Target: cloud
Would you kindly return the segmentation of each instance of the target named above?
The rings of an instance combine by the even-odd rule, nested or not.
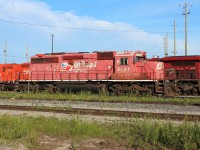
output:
[[[24,51],[20,50],[16,51],[13,49],[24,49],[26,48],[21,46],[28,41],[29,45],[32,50],[30,50],[30,55],[37,53],[43,53],[47,52],[51,49],[50,38],[50,34],[53,33],[55,34],[55,47],[57,51],[83,51],[87,50],[91,51],[112,49],[113,50],[130,50],[143,49],[148,52],[150,52],[150,56],[157,54],[161,54],[163,47],[163,37],[157,33],[150,33],[143,30],[128,23],[120,22],[111,22],[102,20],[98,20],[94,18],[87,16],[78,16],[70,12],[66,12],[52,11],[50,6],[46,3],[42,2],[27,0],[0,0],[0,20],[8,20],[12,21],[25,22],[34,24],[43,25],[57,26],[57,28],[40,26],[31,26],[19,24],[12,24],[0,22],[3,26],[2,32],[0,29],[0,33],[4,34],[5,30],[10,34],[4,37],[6,37],[10,43],[13,55],[23,55]],[[1,37],[0,38],[1,44],[6,40]],[[99,29],[97,30],[85,30],[87,29]],[[118,32],[120,31],[131,31],[129,32]],[[105,31],[107,30],[113,30],[111,31]],[[63,28],[68,27],[70,28]]]

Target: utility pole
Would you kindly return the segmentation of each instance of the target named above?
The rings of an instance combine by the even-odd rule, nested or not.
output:
[[[186,2],[183,6],[184,11],[182,15],[185,15],[185,56],[187,56],[187,49],[188,51],[187,47],[188,49],[187,40],[187,34],[188,20],[188,15],[190,14],[190,10],[188,13],[188,6],[192,6],[193,5],[188,5]]]
[[[166,56],[166,37],[164,35],[164,56]]]
[[[54,48],[53,50],[53,46],[54,42],[53,44],[54,40],[53,42],[54,36],[54,34],[51,34],[52,40],[52,54],[53,52]]]
[[[176,20],[174,18],[174,25],[173,23],[174,29],[174,55],[175,57],[177,52],[176,49]]]
[[[4,62],[6,65],[6,61],[7,51],[7,41],[5,41],[4,54]]]
[[[29,62],[29,58],[28,53],[29,47],[27,43],[26,48],[26,56],[27,62]],[[28,86],[27,84],[28,88],[28,91],[27,91],[29,95],[30,91],[30,82],[28,80]]]
[[[164,54],[166,58],[168,55],[168,33],[167,33],[164,38]]]
[[[27,62],[29,62],[29,58],[28,53],[29,47],[27,43],[26,50],[26,56]]]

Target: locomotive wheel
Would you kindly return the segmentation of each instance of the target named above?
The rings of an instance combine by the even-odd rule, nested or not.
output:
[[[57,92],[58,91],[56,86],[55,86],[52,84],[47,84],[45,87],[45,91],[51,94]]]
[[[141,95],[140,91],[136,89],[135,89],[133,93],[133,95],[137,96]]]
[[[150,96],[152,96],[154,92],[153,93],[153,89],[150,89],[147,95]]]
[[[175,97],[178,96],[178,92],[177,94],[170,86],[166,86],[164,89],[164,92],[165,96],[171,97]]]
[[[121,91],[115,88],[111,87],[109,87],[109,91],[110,95],[121,95],[122,94]]]
[[[28,85],[24,84],[20,85],[20,91],[25,93],[26,92],[28,91]]]
[[[1,84],[0,89],[1,91],[5,91],[5,89],[4,84]]]
[[[106,85],[104,84],[103,84],[99,86],[99,93],[108,93],[108,90]]]
[[[39,93],[39,84],[35,84],[34,86],[33,84],[33,92],[35,93]]]

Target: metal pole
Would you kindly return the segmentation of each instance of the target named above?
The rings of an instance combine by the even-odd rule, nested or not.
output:
[[[190,10],[188,13],[188,6],[193,6],[191,5],[187,5],[189,4],[185,3],[183,9],[184,7],[184,11],[182,15],[185,15],[185,56],[187,56],[188,45],[187,44],[188,40],[187,42],[187,34],[188,20],[188,14],[190,14]]]
[[[185,3],[185,56],[187,56],[187,18],[188,14],[187,9],[187,3]]]
[[[167,33],[164,38],[164,54],[166,58],[168,55],[168,33]]]
[[[166,35],[166,54],[168,57],[168,32]]]
[[[54,34],[51,34],[52,40],[52,54],[54,50],[53,48],[53,44],[54,40],[53,42]]]
[[[176,51],[176,21],[174,19],[174,55],[175,57],[177,52]]]
[[[166,37],[164,35],[164,56],[166,56]]]
[[[28,50],[29,48],[27,43],[26,52],[26,57],[28,63],[29,61],[28,54]]]
[[[4,62],[6,65],[6,57],[7,53],[6,55],[7,51],[7,41],[5,41],[4,56]]]

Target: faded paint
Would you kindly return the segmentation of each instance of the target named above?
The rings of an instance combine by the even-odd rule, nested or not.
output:
[[[73,62],[73,65],[72,65],[67,62],[61,63],[61,71],[73,71],[71,72],[76,71],[86,71],[88,69],[92,69],[96,68],[97,63],[96,61],[92,62],[90,62],[82,60],[83,61],[77,61]]]
[[[72,71],[72,66],[67,63],[69,62],[64,62],[66,63],[61,63],[61,71]]]
[[[121,72],[125,72],[130,71],[130,67],[128,67],[120,68],[120,67],[116,69],[118,70],[116,71]]]
[[[146,52],[140,51],[127,51],[123,52],[113,52],[114,59],[108,59],[102,56],[100,60],[97,57],[97,53],[85,53],[81,54],[73,53],[68,53],[57,55],[51,56],[47,55],[41,56],[44,58],[58,57],[58,63],[36,63],[31,64],[30,71],[31,69],[31,79],[34,80],[65,80],[103,80],[107,79],[122,80],[132,80],[139,79],[141,80],[162,79],[163,69],[162,63],[156,62],[146,60]],[[84,56],[81,58],[76,56],[78,55]],[[37,58],[37,56],[33,56],[32,58]],[[121,58],[123,58],[122,60],[121,62]]]
[[[158,70],[163,70],[164,68],[164,64],[162,62],[158,62],[156,68]]]

